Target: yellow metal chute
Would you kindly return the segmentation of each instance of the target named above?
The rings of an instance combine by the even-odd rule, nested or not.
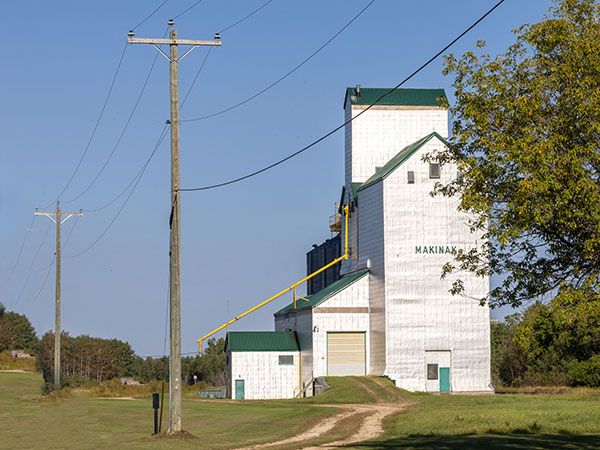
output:
[[[343,208],[345,219],[345,237],[344,254],[336,259],[287,288],[236,317],[197,340],[199,347],[199,353],[202,353],[202,342],[209,337],[225,328],[242,318],[290,291],[293,291],[293,308],[296,309],[296,299],[299,298],[306,301],[310,301],[307,299],[296,295],[295,291],[297,287],[314,276],[343,260],[348,258],[349,253],[348,246],[348,228],[349,206],[347,205]]]

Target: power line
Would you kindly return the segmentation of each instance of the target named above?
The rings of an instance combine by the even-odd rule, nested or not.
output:
[[[176,19],[181,16],[185,14],[202,2],[204,0],[199,0],[197,1],[189,7],[180,13],[176,14],[172,19]]]
[[[48,267],[48,269],[46,275],[42,284],[38,292],[33,299],[31,305],[35,304],[36,300],[37,300],[46,284],[48,278],[52,268],[53,267],[55,263],[55,258]]]
[[[45,241],[49,231],[51,223],[49,223],[42,240],[39,246],[29,267],[28,271],[28,275],[24,284],[16,300],[12,303],[11,310],[17,305],[28,283],[33,271],[33,266]]]
[[[89,149],[100,123],[111,95],[119,72],[127,49],[127,44],[125,44],[118,63],[110,86],[99,115],[92,132],[81,156],[73,172],[68,181],[56,198],[56,199],[41,209],[45,209],[53,205],[62,196],[73,180],[81,165]]]
[[[309,149],[316,145],[346,126],[376,105],[384,98],[403,85],[431,63],[482,21],[506,0],[501,0],[464,31],[443,48],[411,74],[395,86],[386,92],[371,104],[355,116],[346,121],[323,136],[297,151],[274,163],[256,171],[240,177],[221,183],[201,187],[189,188],[182,188],[179,190],[185,192],[198,191],[202,191],[217,188],[236,183],[260,174],[287,161]]]
[[[65,203],[69,203],[75,201],[84,195],[93,186],[105,169],[111,160],[127,130],[137,109],[148,84],[151,75],[154,69],[159,53],[156,54],[143,84],[140,92],[129,116],[111,152],[103,165],[96,175],[84,190],[77,196],[69,200],[62,202]]]
[[[61,250],[64,250],[67,245],[69,241],[78,222],[80,216],[76,216],[73,225],[72,225],[66,240],[65,241],[61,246]],[[52,262],[49,264],[37,270],[41,271],[45,270],[52,266],[55,262],[55,257],[53,257]]]
[[[130,29],[133,31],[143,24],[159,11],[167,2],[169,0],[165,0],[154,10],[145,18],[139,23]]]
[[[75,220],[70,230],[66,240],[65,241],[62,246],[61,250],[64,250],[68,243],[78,222],[80,216],[75,216]]]
[[[366,11],[376,0],[371,0],[365,7],[348,22],[328,40],[309,56],[285,74],[275,81],[263,89],[242,101],[241,101],[236,104],[222,110],[203,116],[196,118],[180,120],[181,123],[199,121],[214,117],[225,113],[235,109],[251,101],[269,90],[287,78],[303,66],[319,53],[333,41]]]
[[[186,102],[199,76],[202,71],[211,52],[213,48],[214,47],[209,47],[204,59],[191,84],[189,89],[181,103],[180,109],[182,109]]]
[[[87,209],[86,212],[97,212],[102,210],[108,207],[118,200],[124,193],[128,191],[131,186],[145,169],[145,168],[152,158],[154,154],[155,150],[154,149],[150,156],[146,162],[130,182],[123,190],[107,203],[97,208],[93,209]],[[212,49],[212,47],[210,47],[200,67],[195,76],[195,77],[186,94],[183,101],[182,101],[180,109],[184,109],[183,108],[196,82],[204,67]],[[162,133],[157,142],[162,141],[164,137]],[[163,129],[163,133],[165,133],[167,129],[167,125]]]
[[[98,208],[90,210],[86,210],[86,212],[96,212],[106,208],[118,200],[133,185],[130,192],[121,207],[106,228],[92,244],[82,251],[74,255],[64,256],[66,258],[73,258],[82,255],[91,249],[105,235],[116,220],[128,202],[144,174],[148,166],[164,139],[167,133],[168,125],[165,125],[162,130],[160,135],[152,151],[140,170],[126,187],[117,196],[107,203]],[[210,53],[210,50],[205,57],[192,83],[189,88],[181,105],[182,109],[191,92],[197,79],[205,66],[205,64]]]
[[[36,216],[34,215],[32,220],[28,227],[26,229],[24,237],[15,263],[8,277],[3,283],[7,283],[12,277],[20,261],[25,244],[30,232],[31,232],[33,225]]]
[[[66,258],[72,258],[77,257],[85,253],[95,246],[108,231],[114,223],[127,204],[134,192],[150,162],[163,140],[166,135],[165,131],[168,127],[165,126],[154,148],[149,157],[138,174],[132,182],[135,181],[131,190],[123,203],[113,218],[103,232],[86,248],[82,251],[76,254],[68,256],[63,256]]]
[[[259,7],[241,19],[230,25],[222,29],[219,33],[220,34],[221,34],[240,24],[261,10],[273,1],[274,0],[268,0],[263,4]]]

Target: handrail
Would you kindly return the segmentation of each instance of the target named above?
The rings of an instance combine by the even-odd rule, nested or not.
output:
[[[312,370],[308,375],[308,376],[304,378],[305,379],[300,382],[299,386],[294,389],[294,398],[297,398],[302,396],[302,395],[308,388],[314,379],[314,373]]]
[[[349,208],[347,204],[344,208],[345,222],[345,251],[343,255],[297,282],[288,288],[282,291],[236,317],[197,340],[199,347],[199,353],[202,353],[202,342],[209,337],[227,327],[247,315],[251,313],[293,289],[294,296],[293,303],[294,310],[296,308],[296,298],[301,298],[306,301],[308,301],[306,298],[300,297],[295,294],[295,288],[309,279],[341,261],[348,258],[349,253],[348,248],[348,226]]]

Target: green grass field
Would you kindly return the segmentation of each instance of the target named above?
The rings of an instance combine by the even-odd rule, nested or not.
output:
[[[344,404],[376,402],[372,394],[359,388],[352,378],[328,378],[333,388],[314,398],[285,401],[248,401],[244,402],[184,400],[184,429],[193,435],[195,439],[166,441],[151,436],[153,415],[150,399],[124,400],[95,398],[86,393],[74,394],[63,400],[39,402],[41,379],[39,375],[19,373],[0,373],[0,448],[13,449],[29,448],[68,449],[125,448],[148,449],[231,448],[274,441],[295,435],[335,412],[334,408],[319,406],[328,403]],[[551,395],[508,394],[487,396],[413,394],[398,390],[390,401],[409,400],[415,404],[406,412],[387,418],[384,423],[386,432],[380,439],[351,447],[374,449],[501,449],[600,449],[600,392],[591,390]],[[336,440],[348,436],[356,430],[356,423],[342,423],[333,430]],[[360,378],[378,397],[390,395],[391,382],[386,390],[368,378]]]
[[[109,449],[132,448],[146,449],[231,448],[285,438],[316,422],[325,414],[331,414],[330,408],[294,404],[282,405],[271,405],[266,402],[229,403],[225,402],[185,401],[183,409],[185,430],[194,435],[197,439],[170,441],[167,446],[164,439],[157,439],[150,436],[153,430],[153,412],[150,399],[132,400],[98,399],[83,395],[74,395],[67,399],[53,402],[39,402],[41,379],[39,375],[14,373],[0,373],[0,448],[7,449],[56,449],[60,448],[79,449]]]

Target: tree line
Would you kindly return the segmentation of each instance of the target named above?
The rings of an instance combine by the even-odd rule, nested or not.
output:
[[[144,383],[155,381],[169,381],[169,364],[168,357],[144,357],[136,355],[129,343],[116,339],[106,339],[84,335],[74,337],[63,331],[61,335],[61,385],[73,387],[94,383],[98,383],[114,378],[129,377]],[[53,384],[54,378],[54,333],[49,331],[39,339],[29,319],[24,315],[9,311],[0,302],[0,352],[7,350],[23,350],[36,357],[36,367],[42,374],[46,383]],[[210,339],[202,355],[182,357],[182,378],[185,384],[194,384],[194,374],[198,382],[203,382],[210,386],[221,386],[225,384],[225,339]]]
[[[538,301],[520,313],[506,317],[504,323],[493,324],[491,332],[492,346],[492,378],[496,386],[519,386],[564,385],[600,387],[600,302],[583,300],[581,291],[571,291],[559,295],[547,304]]]
[[[97,338],[84,335],[73,337],[63,331],[61,338],[61,384],[72,387],[93,383],[97,383],[114,378],[129,377],[143,383],[154,381],[169,381],[169,361],[167,356],[157,357],[143,357],[136,355],[129,343],[114,339]],[[221,386],[225,384],[225,339],[210,339],[203,355],[182,357],[182,381],[188,385],[198,381],[210,386]],[[48,331],[41,339],[38,367],[42,372],[45,382],[53,384],[54,364],[54,334]]]

